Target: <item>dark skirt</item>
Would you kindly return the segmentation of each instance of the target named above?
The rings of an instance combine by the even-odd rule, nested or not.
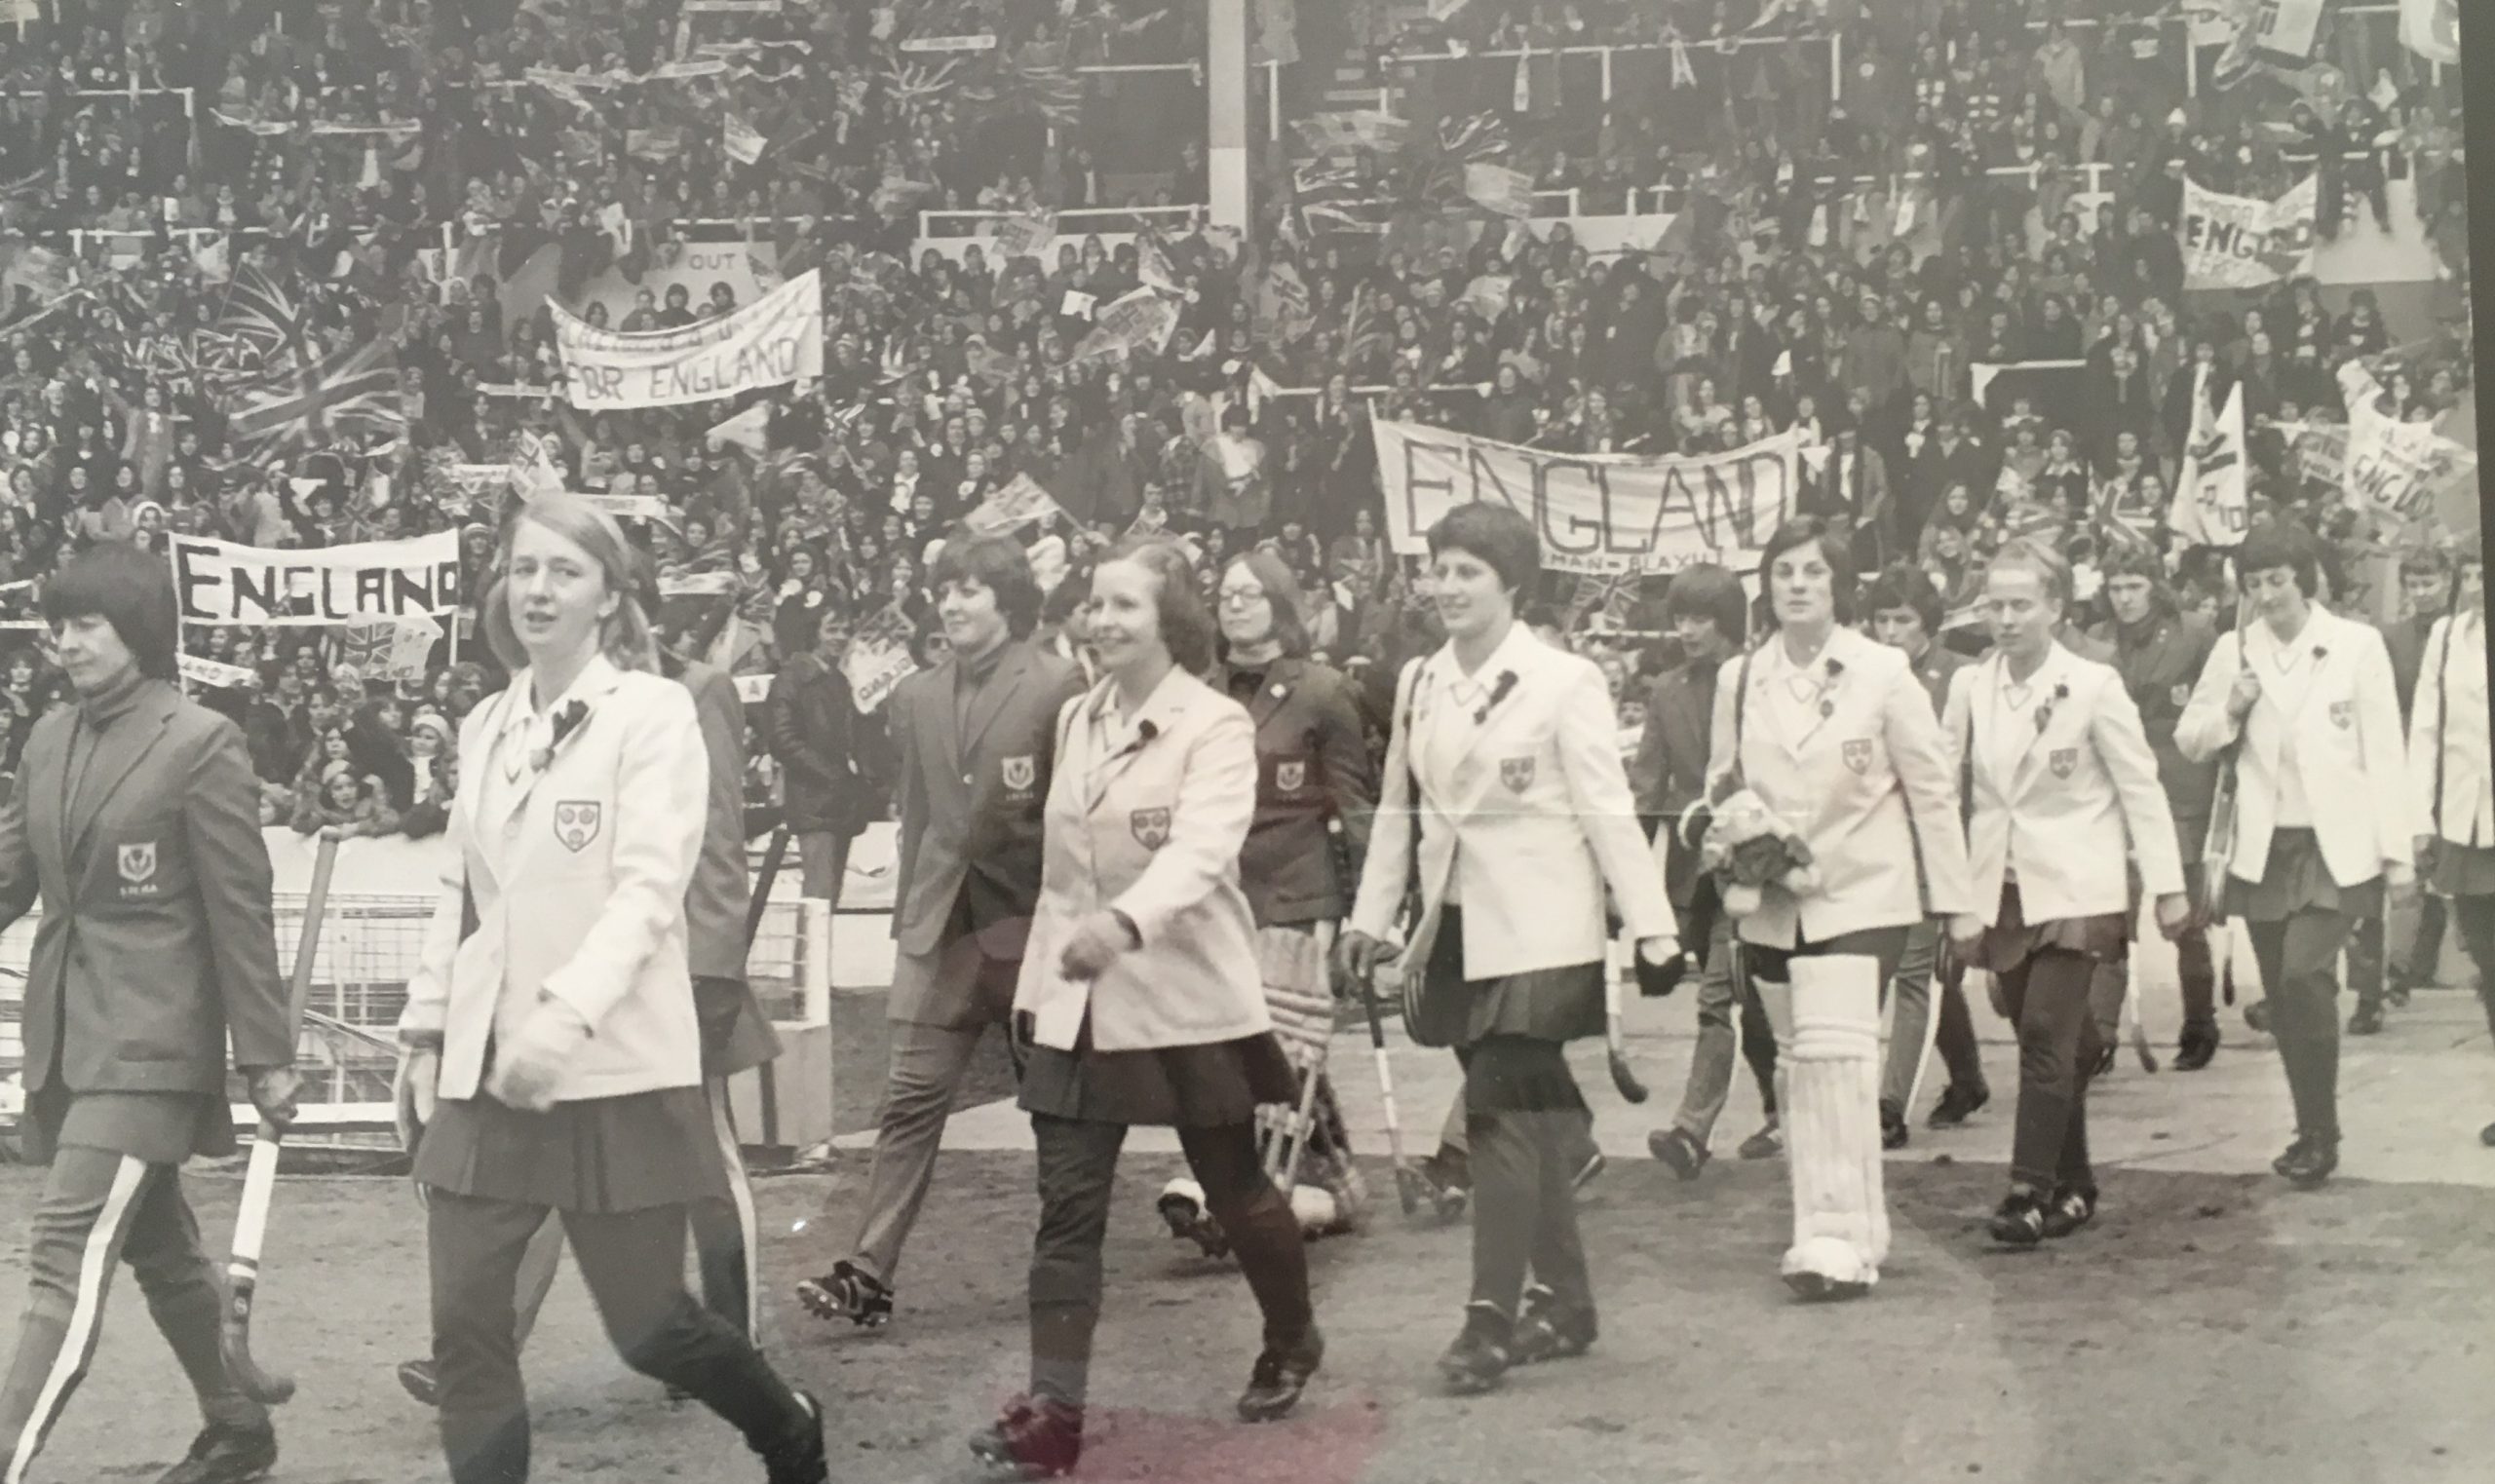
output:
[[[1444,907],[1426,968],[1423,997],[1411,1034],[1424,1044],[1465,1048],[1496,1036],[1560,1043],[1605,1034],[1605,965],[1599,960],[1482,979],[1466,977],[1463,951],[1463,917],[1460,907]]]
[[[412,1177],[420,1184],[474,1198],[596,1214],[614,1214],[729,1197],[723,1154],[706,1091],[699,1085],[558,1104],[545,1113],[522,1113],[482,1094],[472,1100],[442,1101],[419,1142]]]
[[[2352,887],[2340,888],[2330,873],[2313,830],[2303,828],[2275,829],[2260,880],[2251,883],[2236,882],[2230,892],[2232,913],[2250,923],[2281,922],[2301,911],[2330,911],[2359,920],[2380,914],[2383,885],[2379,876]]]
[[[1068,1120],[1136,1125],[1205,1128],[1253,1123],[1259,1105],[1295,1102],[1299,1078],[1279,1041],[1269,1031],[1228,1042],[1103,1052],[1091,1045],[1088,1017],[1073,1051],[1036,1046],[1027,1048],[1017,1104],[1026,1112]]]
[[[2495,895],[2495,848],[2471,846],[2437,838],[2431,845],[2431,860],[2421,861],[2421,876],[2427,889],[2437,894],[2453,898]]]
[[[2049,949],[2059,949],[2104,963],[2125,958],[2130,938],[2130,922],[2124,913],[2109,913],[2033,923],[2026,922],[2016,882],[2005,882],[1994,926],[1986,929],[1975,954],[1975,965],[1996,973],[2009,973],[2039,953]]]

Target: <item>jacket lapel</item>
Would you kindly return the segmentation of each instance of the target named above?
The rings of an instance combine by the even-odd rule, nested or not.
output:
[[[1531,695],[1543,667],[1536,663],[1544,651],[1540,640],[1519,621],[1472,679],[1480,689],[1481,699],[1470,707],[1454,704],[1451,696],[1440,697],[1448,711],[1439,718],[1440,724],[1465,728],[1462,750],[1453,783],[1461,796],[1472,796],[1464,784],[1478,775],[1481,751],[1492,737],[1504,730],[1504,723],[1522,706],[1531,704]],[[1454,673],[1450,654],[1448,673]]]
[[[915,730],[919,735],[934,739],[944,778],[960,777],[965,747],[955,724],[955,710],[951,701],[958,681],[958,659],[948,659],[936,672],[934,682],[918,689],[920,711]]]
[[[1252,721],[1259,730],[1286,704],[1300,678],[1299,662],[1289,659],[1277,659],[1268,669],[1264,681],[1248,699],[1248,708]]]
[[[2065,683],[2062,649],[2057,643],[2050,652],[2044,665],[2030,677],[2028,704],[2018,709],[2018,723],[2014,727],[2018,752],[2009,797],[2021,797],[2034,780],[2039,760],[2049,756],[2052,749],[2041,744],[2045,729],[2032,724],[2036,711],[2052,704],[2057,716],[2060,703],[2054,700],[2054,690]]]
[[[967,727],[956,747],[956,762],[974,755],[985,732],[1028,677],[1029,652],[1023,641],[1008,641],[1013,647],[998,658],[996,668],[973,696],[967,714]]]
[[[133,770],[155,747],[175,710],[179,696],[168,685],[156,682],[118,723],[98,734],[83,779],[77,782],[77,797],[67,801],[65,861],[83,847],[98,816]]]
[[[1189,702],[1185,671],[1172,667],[1138,710],[1132,732],[1101,757],[1085,759],[1086,815],[1097,809],[1113,781],[1152,745],[1163,744],[1184,717]],[[1085,733],[1084,748],[1089,748],[1095,708],[1114,707],[1114,680],[1103,680],[1088,698],[1074,719],[1074,728]]]
[[[56,862],[66,862],[68,847],[67,802],[64,798],[65,739],[69,729],[58,725],[47,729],[39,725],[28,741],[16,788],[18,797],[24,799],[29,840],[49,853]]]
[[[556,749],[557,756],[573,747],[582,734],[598,724],[598,710],[616,687],[621,674],[600,656],[557,704],[557,710],[577,700],[588,708],[583,720],[566,734]],[[517,783],[506,781],[491,818],[480,821],[489,829],[500,829],[525,811],[539,784],[556,770],[554,760],[543,771],[527,767],[523,757],[521,774]],[[503,696],[503,709],[496,715],[494,736],[503,738],[488,765],[506,775],[513,760],[507,748],[525,747],[525,733],[506,735],[515,708],[522,704],[523,686],[532,683],[528,669],[516,674]],[[525,850],[528,843],[525,836],[514,857]]]

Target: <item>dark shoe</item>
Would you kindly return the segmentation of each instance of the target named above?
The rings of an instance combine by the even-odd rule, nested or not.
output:
[[[2299,1189],[2314,1189],[2324,1183],[2336,1168],[2338,1142],[2336,1138],[2310,1137],[2299,1141],[2298,1146],[2290,1149],[2274,1167]]]
[[[2049,1238],[2059,1238],[2070,1235],[2092,1220],[2097,1201],[2096,1192],[2091,1191],[2064,1190],[2056,1195],[2046,1210],[2043,1218],[2042,1235]]]
[[[2353,1036],[2370,1036],[2379,1034],[2383,1028],[2382,1007],[2379,1001],[2368,999],[2360,999],[2346,1025],[2346,1034]]]
[[[397,1369],[397,1377],[403,1389],[417,1403],[427,1408],[439,1408],[439,1383],[433,1360],[426,1358],[403,1362]]]
[[[1650,1133],[1647,1142],[1651,1156],[1671,1168],[1681,1181],[1696,1180],[1711,1156],[1688,1131],[1675,1127]]]
[[[2495,1147],[2495,1123],[2490,1123],[2481,1130],[2481,1144],[2490,1147]]]
[[[2119,1037],[2105,1041],[2088,1074],[2089,1080],[2100,1079],[2110,1074],[2117,1064],[2120,1047]]]
[[[2290,1144],[2273,1162],[2273,1171],[2284,1177],[2303,1159],[2309,1143],[2307,1136],[2300,1129]]]
[[[265,1425],[253,1429],[213,1424],[197,1435],[185,1459],[163,1475],[158,1484],[243,1484],[264,1478],[273,1468],[280,1453],[273,1428]]]
[[[1296,1405],[1310,1380],[1320,1367],[1325,1350],[1322,1335],[1313,1327],[1296,1345],[1278,1350],[1269,1346],[1258,1356],[1251,1370],[1250,1380],[1237,1402],[1238,1417],[1247,1422],[1265,1422],[1283,1418]]]
[[[2220,1044],[2218,1029],[2213,1025],[2187,1028],[2180,1039],[2174,1065],[2177,1070],[2186,1072],[2202,1070],[2210,1063]]]
[[[1428,1185],[1430,1198],[1440,1220],[1450,1222],[1462,1216],[1469,1201],[1469,1157],[1457,1151],[1440,1149],[1421,1161],[1418,1168]]]
[[[2267,1035],[2270,1031],[2270,1014],[2266,1000],[2256,1001],[2246,1007],[2244,1014],[2247,1026],[2256,1033]]]
[[[1572,1179],[1572,1192],[1581,1194],[1603,1173],[1607,1166],[1607,1158],[1597,1149],[1591,1155]]]
[[[1971,1085],[1952,1083],[1944,1090],[1928,1117],[1928,1127],[1945,1128],[1958,1126],[1989,1102],[1989,1085],[1980,1083]]]
[[[787,1436],[758,1451],[766,1465],[766,1484],[827,1484],[828,1473],[821,1405],[811,1393],[799,1389],[794,1395],[808,1417]]]
[[[894,1289],[872,1275],[845,1260],[836,1262],[830,1274],[799,1281],[796,1294],[806,1311],[825,1320],[845,1318],[864,1328],[874,1329],[887,1325],[894,1312]]]
[[[1881,1141],[1883,1150],[1897,1150],[1906,1146],[1909,1139],[1909,1131],[1902,1108],[1890,1101],[1882,1099],[1878,1108],[1881,1126]]]
[[[1757,1161],[1778,1158],[1784,1153],[1785,1146],[1780,1123],[1772,1120],[1760,1129],[1742,1143],[1736,1152],[1743,1161]]]
[[[1510,1348],[1514,1326],[1493,1307],[1486,1304],[1468,1305],[1465,1326],[1453,1344],[1437,1361],[1438,1370],[1448,1393],[1457,1395],[1479,1394],[1497,1389],[1512,1361]]]
[[[1598,1336],[1594,1310],[1563,1310],[1552,1290],[1537,1286],[1527,1290],[1523,1316],[1515,1327],[1508,1346],[1510,1365],[1519,1366],[1584,1355]]]
[[[2025,1247],[2037,1244],[2046,1233],[2046,1210],[2034,1196],[2024,1190],[2015,1190],[2002,1201],[1989,1221],[1988,1229],[1993,1240],[2006,1245]]]
[[[1217,1260],[1226,1257],[1230,1249],[1226,1236],[1218,1224],[1200,1202],[1182,1194],[1164,1194],[1156,1206],[1174,1238],[1194,1241],[1205,1257]]]
[[[989,1465],[1025,1480],[1053,1478],[1073,1471],[1081,1455],[1084,1419],[1083,1409],[1045,1395],[1037,1397],[1018,1396],[1009,1403],[997,1421],[969,1439],[972,1453]]]

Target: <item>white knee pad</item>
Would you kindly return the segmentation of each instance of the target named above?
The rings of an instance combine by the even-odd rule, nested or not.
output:
[[[1206,1211],[1204,1190],[1200,1183],[1191,1177],[1182,1175],[1170,1180],[1161,1194],[1158,1201],[1164,1205],[1174,1199],[1186,1201],[1197,1214]]]
[[[1867,956],[1841,955],[1791,960],[1790,1033],[1780,1036],[1780,1068],[1785,1072],[1783,1113],[1794,1205],[1794,1239],[1783,1265],[1788,1280],[1846,1290],[1873,1284],[1889,1244],[1878,1116],[1879,1061],[1878,962]]]

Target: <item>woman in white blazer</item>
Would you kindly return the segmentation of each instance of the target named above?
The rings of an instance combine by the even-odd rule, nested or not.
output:
[[[546,497],[520,508],[505,527],[493,581],[480,607],[486,639],[514,673],[510,687],[467,716],[460,739],[464,777],[447,825],[452,856],[400,1025],[402,1116],[422,1128],[413,1174],[427,1197],[439,1423],[454,1484],[506,1484],[527,1477],[530,1442],[514,1311],[517,1270],[549,1209],[556,1211],[610,1335],[631,1365],[699,1399],[742,1431],[776,1484],[825,1479],[820,1409],[779,1378],[743,1332],[691,1298],[682,1276],[689,1203],[729,1194],[705,1090],[684,906],[706,829],[710,765],[690,692],[658,673],[646,616],[632,596],[632,554],[613,519],[582,501]]]
[[[2408,878],[2416,819],[2391,664],[2379,630],[2319,608],[2320,546],[2292,521],[2275,520],[2251,529],[2236,552],[2240,583],[2253,619],[2218,639],[2176,727],[2176,745],[2193,760],[2228,759],[2234,781],[2233,830],[2219,844],[2229,858],[2229,911],[2244,920],[2257,961],[2297,1121],[2297,1135],[2273,1168],[2300,1186],[2319,1185],[2337,1165],[2338,957],[2354,921],[2380,910],[2383,887]]]
[[[1716,690],[1708,799],[1719,803],[1746,787],[1809,847],[1815,880],[1800,894],[1770,883],[1759,907],[1738,921],[1743,965],[1778,1037],[1780,1094],[1794,1200],[1794,1237],[1781,1267],[1787,1283],[1804,1298],[1854,1297],[1874,1284],[1889,1242],[1878,1108],[1880,989],[1896,972],[1909,928],[1930,908],[1963,949],[1981,932],[1968,871],[1955,779],[1933,706],[1903,653],[1843,627],[1855,581],[1846,544],[1809,518],[1783,527],[1762,550],[1762,584],[1772,619],[1768,636]]]
[[[1093,575],[1089,627],[1104,678],[1061,710],[1046,812],[1042,881],[1014,1000],[1016,1038],[1026,1049],[1019,1102],[1034,1126],[1041,1208],[1030,1270],[1030,1389],[971,1442],[980,1458],[1038,1478],[1069,1470],[1079,1459],[1091,1351],[1101,1303],[1101,1257],[1119,1151],[1131,1124],[1173,1125],[1208,1208],[1224,1231],[1264,1317],[1264,1343],[1236,1409],[1245,1421],[1268,1421],[1290,1411],[1322,1360],[1324,1346],[1312,1313],[1303,1241],[1287,1201],[1262,1170],[1253,1129],[1257,1106],[1291,1098],[1297,1078],[1271,1026],[1239,863],[1257,797],[1253,726],[1245,708],[1195,676],[1211,664],[1214,627],[1183,552],[1165,540],[1125,547]]]
[[[1563,1056],[1565,1042],[1604,1031],[1607,935],[1605,888],[1646,965],[1666,966],[1679,954],[1660,861],[1643,835],[1617,746],[1614,711],[1602,674],[1591,662],[1545,645],[1516,620],[1517,597],[1538,576],[1542,553],[1530,522],[1507,507],[1470,503],[1448,514],[1428,533],[1437,606],[1448,639],[1437,652],[1407,664],[1399,683],[1381,798],[1343,952],[1347,970],[1365,984],[1409,892],[1420,900],[1402,961],[1425,984],[1406,1020],[1416,1042],[1454,1046],[1463,1062],[1473,1192],[1473,1286],[1463,1330],[1439,1363],[1442,1380],[1459,1394],[1494,1388],[1511,1364],[1581,1354],[1595,1339],[1595,1309],[1572,1198],[1592,1117]]]
[[[2466,951],[2480,972],[2480,992],[2491,1029],[2495,1029],[2495,762],[2490,761],[2488,695],[2488,633],[2484,614],[2484,565],[2472,555],[2458,563],[2450,611],[2430,628],[2412,713],[2409,740],[2409,780],[2416,799],[2418,872],[2427,889],[2451,901],[2451,916]],[[2482,1142],[2495,1147],[2495,1123],[2482,1129]]]
[[[2142,722],[2119,671],[2070,652],[2054,640],[2070,601],[2070,567],[2054,551],[2022,540],[2006,546],[1988,564],[1982,604],[1997,645],[1988,658],[1954,674],[1942,720],[1943,734],[1960,760],[1972,882],[1985,932],[1971,959],[1999,976],[2005,1011],[2016,1026],[2022,1054],[2009,1193],[1990,1222],[1993,1237],[2013,1246],[2067,1235],[2093,1218],[2098,1193],[2088,1152],[2085,1098],[2090,1063],[2082,1045],[2092,1029],[2090,987],[2098,965],[2122,960],[2131,932],[2129,863],[2135,859],[2144,890],[2154,895],[2160,930],[2173,936],[2190,919],[2175,828]]]

